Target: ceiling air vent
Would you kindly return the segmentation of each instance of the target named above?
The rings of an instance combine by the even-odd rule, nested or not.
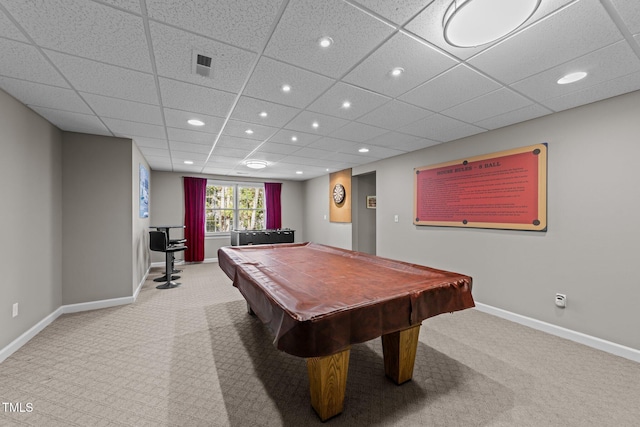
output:
[[[196,74],[200,75],[204,77],[210,77],[211,70],[211,66],[212,58],[200,54],[196,54],[196,61],[195,70]]]

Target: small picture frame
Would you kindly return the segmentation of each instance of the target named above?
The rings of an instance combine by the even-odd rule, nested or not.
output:
[[[376,209],[376,197],[375,195],[373,196],[366,196],[366,208],[369,209]]]

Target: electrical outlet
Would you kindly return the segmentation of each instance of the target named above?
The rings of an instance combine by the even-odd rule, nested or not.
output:
[[[18,315],[18,303],[15,303],[13,304],[12,317],[17,317]]]
[[[399,222],[399,217],[398,215],[394,215],[394,222],[397,223]]]
[[[565,294],[563,294],[557,293],[555,297],[555,305],[560,308],[566,308],[567,298]]]

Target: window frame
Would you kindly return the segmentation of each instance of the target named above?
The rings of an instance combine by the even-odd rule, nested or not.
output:
[[[230,232],[232,230],[238,230],[239,214],[242,211],[252,211],[253,209],[239,208],[239,187],[248,187],[261,188],[263,197],[263,209],[255,209],[257,211],[261,210],[264,211],[264,222],[263,227],[266,226],[266,197],[264,183],[258,182],[230,181],[217,180],[207,179],[207,187],[212,186],[233,187],[233,208],[231,209],[233,212],[233,218],[230,231],[223,231],[213,232],[207,231],[207,212],[213,210],[223,210],[220,208],[208,208],[205,201],[205,219],[204,223],[205,233],[205,237],[219,237],[230,236]]]

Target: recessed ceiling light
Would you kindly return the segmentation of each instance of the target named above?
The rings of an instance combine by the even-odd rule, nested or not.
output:
[[[291,90],[291,86],[286,84],[282,86],[282,91],[286,93],[290,92]]]
[[[346,109],[350,108],[351,104],[349,101],[344,101],[342,105],[342,107]]]
[[[292,136],[291,139],[291,141],[296,142],[298,140],[297,136]]]
[[[189,160],[185,160],[184,163],[185,164],[190,165],[194,164],[194,162]]]
[[[266,111],[262,111],[259,115],[264,118],[264,117],[268,117],[266,116],[268,115]]]
[[[401,67],[397,67],[392,70],[391,71],[391,75],[395,77],[397,77],[401,75],[404,71],[405,70]]]
[[[575,72],[566,75],[558,80],[557,83],[560,84],[567,84],[571,83],[576,82],[583,79],[587,76],[587,72]]]
[[[312,124],[312,127],[317,129],[319,127],[319,123],[316,121],[315,120]]]
[[[267,166],[267,162],[262,160],[249,160],[245,162],[246,166],[253,169],[262,169],[266,167]]]
[[[318,40],[320,47],[326,48],[332,45],[333,41],[331,37],[323,37]]]
[[[247,129],[246,131],[245,129],[245,133],[250,135],[254,133],[255,132],[251,129]]]
[[[190,119],[186,122],[189,124],[195,126],[203,126],[205,123],[197,119]]]
[[[365,153],[369,152],[369,149],[367,148],[363,148],[365,147],[361,148],[358,151],[361,153]]]
[[[296,171],[296,174],[300,174],[299,175],[304,173],[302,172],[304,171]]]
[[[542,0],[453,0],[445,13],[443,21],[444,38],[450,45],[458,47],[477,47],[495,41],[511,33],[527,21],[534,14]]]

